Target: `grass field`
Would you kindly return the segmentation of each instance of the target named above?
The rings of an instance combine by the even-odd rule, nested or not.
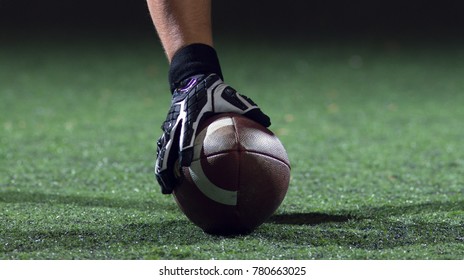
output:
[[[1,43],[0,51],[0,259],[464,259],[464,49],[457,45],[431,45],[388,43],[334,43],[275,45],[263,43],[247,44],[218,44],[226,81],[256,101],[274,120],[271,128],[284,143],[292,164],[292,175],[288,196],[274,216],[250,235],[229,237],[207,235],[188,221],[178,209],[172,197],[160,195],[153,173],[155,143],[170,102],[166,78],[167,65],[156,40],[127,43],[104,40],[91,42]]]

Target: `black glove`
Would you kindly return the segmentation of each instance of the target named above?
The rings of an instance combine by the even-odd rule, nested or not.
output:
[[[193,156],[193,145],[196,132],[199,124],[205,116],[221,113],[236,113],[241,114],[257,122],[266,127],[270,126],[270,120],[251,99],[238,93],[232,88],[224,83],[219,76],[212,74],[208,76],[204,75],[195,76],[185,80],[173,93],[171,106],[166,119],[161,128],[163,132],[157,143],[157,156],[155,170],[155,174],[160,186],[163,194],[171,194],[180,174],[179,170],[181,166],[190,166]],[[181,165],[176,165],[177,160]]]

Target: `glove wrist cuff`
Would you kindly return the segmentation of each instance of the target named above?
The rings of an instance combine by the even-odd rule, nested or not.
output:
[[[182,48],[176,52],[171,60],[169,71],[169,82],[172,93],[176,89],[183,80],[198,74],[217,74],[222,80],[223,78],[221,68],[217,54],[214,48],[208,45],[202,44],[191,44]]]

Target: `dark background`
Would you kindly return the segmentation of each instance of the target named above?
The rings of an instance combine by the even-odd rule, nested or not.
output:
[[[443,39],[462,40],[464,24],[464,9],[460,1],[395,1],[361,1],[323,0],[253,1],[241,0],[227,1],[213,0],[215,36],[221,38],[229,36],[260,39],[267,38],[276,38],[302,40],[317,37],[342,38],[383,38],[426,39],[430,40]],[[108,37],[112,34],[128,34],[146,36],[154,36],[154,31],[145,0],[83,0],[79,1],[67,0],[22,1],[14,0],[0,0],[0,35],[27,36],[41,34],[52,34],[66,36],[97,34]]]

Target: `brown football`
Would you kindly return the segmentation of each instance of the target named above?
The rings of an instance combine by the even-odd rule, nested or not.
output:
[[[193,161],[190,167],[183,167],[180,182],[174,189],[173,194],[178,205],[186,216],[195,224],[208,233],[225,235],[249,233],[264,222],[272,215],[282,202],[287,192],[290,178],[290,163],[286,152],[281,142],[271,131],[259,124],[241,115],[228,113],[213,116],[207,119],[200,124],[195,140]]]

